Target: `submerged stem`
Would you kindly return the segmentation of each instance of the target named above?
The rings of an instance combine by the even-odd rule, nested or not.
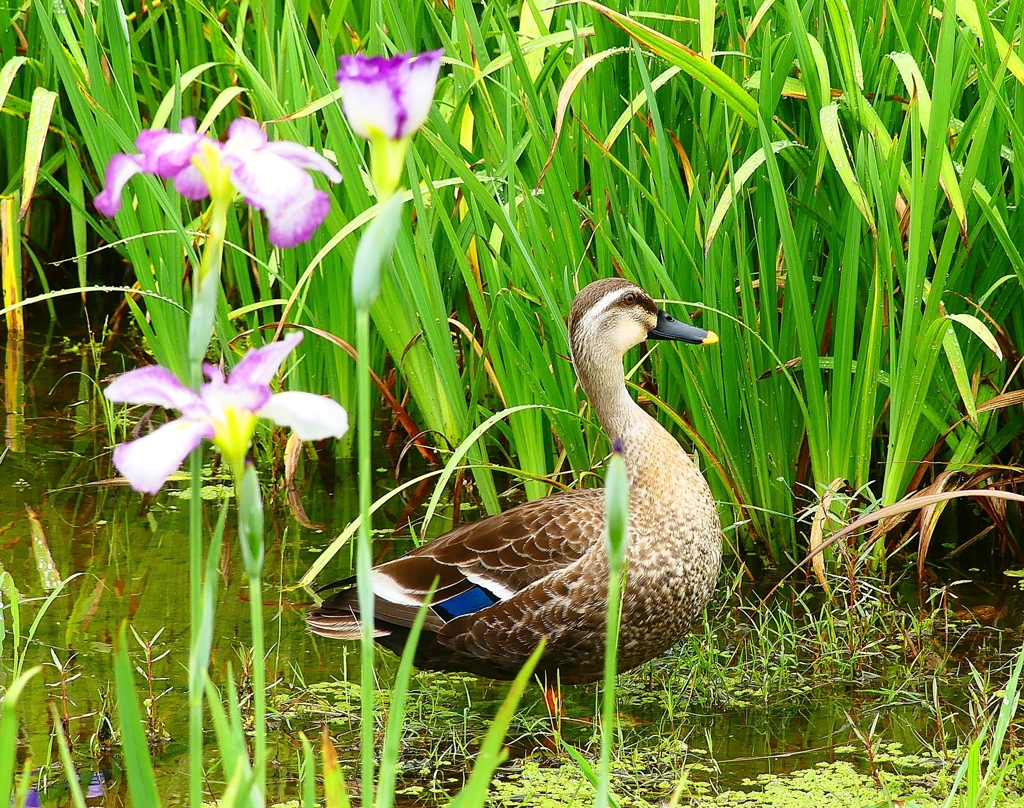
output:
[[[252,682],[254,701],[254,720],[255,728],[253,766],[260,792],[265,794],[266,759],[265,654],[264,647],[263,624],[262,581],[260,575],[249,576],[250,612],[252,635],[252,663],[253,667]]]

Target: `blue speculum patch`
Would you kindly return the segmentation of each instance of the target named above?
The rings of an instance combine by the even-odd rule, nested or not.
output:
[[[471,589],[432,607],[435,612],[447,622],[463,615],[474,613],[498,602],[499,598],[478,585]]]

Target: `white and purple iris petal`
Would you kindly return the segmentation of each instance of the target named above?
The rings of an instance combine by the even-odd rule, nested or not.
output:
[[[343,111],[354,131],[367,140],[376,132],[392,140],[400,140],[410,136],[425,122],[433,100],[443,49],[417,54],[401,54],[389,59],[382,57],[370,57],[360,54],[340,57],[340,69],[336,76],[342,92]]]
[[[186,118],[181,121],[180,132],[176,133],[165,129],[142,131],[135,143],[140,152],[136,155],[118,154],[113,157],[108,165],[105,176],[105,187],[95,200],[95,205],[100,212],[108,216],[115,216],[120,209],[122,191],[129,179],[137,173],[150,173],[165,179],[174,179],[176,189],[184,196],[191,199],[201,199],[209,194],[206,184],[198,170],[191,161],[204,140],[217,146],[216,142],[203,134],[197,133],[194,118]]]
[[[136,140],[139,155],[116,154],[107,166],[104,189],[95,199],[97,210],[111,217],[120,210],[123,187],[137,173],[148,173],[173,181],[176,190],[188,199],[199,200],[210,195],[209,187],[195,160],[204,144],[208,159],[229,169],[231,182],[251,206],[264,211],[269,223],[269,239],[276,246],[291,247],[308,240],[328,215],[331,197],[316,188],[308,172],[316,169],[335,183],[343,178],[331,162],[313,150],[291,141],[270,142],[257,122],[242,118],[236,119],[229,128],[229,139],[223,145],[196,130],[194,118],[182,119],[180,133],[163,130],[146,130]]]
[[[257,122],[240,118],[232,123],[224,150],[223,164],[230,168],[232,184],[240,191],[250,205],[265,212],[269,225],[269,240],[278,247],[291,247],[308,240],[326,217],[330,206],[330,196],[315,187],[307,170],[317,170],[334,182],[341,182],[342,176],[330,162],[312,150],[293,142],[285,141],[270,143]]]
[[[331,399],[303,392],[272,393],[270,383],[283,362],[301,340],[303,334],[296,332],[275,343],[248,352],[225,380],[219,368],[209,365],[205,369],[209,382],[203,385],[198,394],[184,385],[168,369],[158,366],[142,368],[120,375],[104,392],[113,402],[154,405],[181,411],[181,416],[142,438],[118,446],[114,453],[114,464],[135,490],[154,495],[203,438],[213,440],[222,448],[230,446],[244,457],[252,437],[251,430],[243,436],[242,445],[235,445],[233,426],[240,422],[239,415],[255,415],[292,428],[302,440],[316,440],[328,437],[342,437],[349,428],[345,409]]]
[[[199,446],[203,439],[212,439],[216,433],[213,425],[206,420],[194,420],[183,417],[167,423],[142,438],[116,446],[113,457],[114,464],[135,490],[149,494],[156,494],[172,473],[179,468],[189,453]]]

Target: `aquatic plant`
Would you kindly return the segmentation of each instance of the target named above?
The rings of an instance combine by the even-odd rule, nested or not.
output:
[[[208,349],[220,290],[225,228],[236,190],[269,217],[271,243],[286,247],[306,240],[322,222],[331,203],[328,196],[314,187],[306,169],[315,168],[340,181],[340,175],[324,158],[296,144],[270,143],[256,123],[240,118],[231,125],[225,145],[197,132],[193,119],[185,119],[179,133],[153,129],[137,138],[138,155],[116,154],[111,160],[97,208],[116,216],[125,184],[139,172],[174,180],[175,188],[187,199],[212,199],[209,229],[193,291],[188,344],[189,384],[164,365],[152,365],[119,375],[103,392],[111,402],[160,406],[181,414],[146,436],[116,446],[113,462],[136,490],[155,495],[186,456],[191,454],[190,571],[192,644],[189,660],[190,752],[189,801],[200,806],[204,774],[202,692],[206,695],[227,784],[223,799],[235,805],[263,806],[266,793],[266,693],[262,583],[265,550],[262,496],[256,470],[248,454],[259,417],[290,427],[301,439],[341,438],[349,428],[346,410],[330,399],[300,391],[273,393],[271,381],[303,337],[301,331],[249,351],[226,375],[221,367],[201,362]],[[429,110],[442,52],[394,60],[357,59],[349,63],[347,111],[354,116],[365,110],[355,127],[369,135],[382,203],[360,242],[353,270],[353,298],[358,309],[360,486],[363,517],[359,554],[360,592],[368,592],[370,537],[369,485],[370,427],[368,344],[369,314],[401,223],[403,200],[395,194],[408,141]],[[203,564],[201,461],[203,439],[211,439],[233,474],[238,512],[238,533],[249,584],[252,643],[252,689],[254,736],[250,757],[235,682],[229,667],[225,701],[208,676],[217,587],[216,565],[226,528],[227,502],[222,506]],[[405,696],[424,608],[412,627],[394,690],[379,772],[375,777],[373,653],[365,641],[361,698],[363,722],[363,802],[388,806],[394,797]],[[115,676],[124,755],[132,801],[140,806],[160,804],[125,646],[126,626],[122,624],[115,650]],[[467,806],[481,805],[494,768],[502,760],[501,742],[515,707],[543,648],[539,648],[521,672],[482,749],[479,762],[458,801]],[[332,744],[324,735],[325,793],[331,806],[348,803]],[[311,746],[304,738],[303,793],[308,804],[313,795]],[[78,794],[65,737],[60,729],[58,739],[73,793]],[[389,89],[381,98],[369,73],[380,74]],[[393,127],[364,113],[368,103],[375,114],[390,113]],[[372,594],[366,614],[372,622]],[[199,385],[200,369],[209,381]]]
[[[1019,462],[1019,376],[1011,359],[1023,339],[1015,304],[1021,294],[1018,124],[1012,103],[1021,83],[1017,5],[996,5],[981,14],[968,2],[937,3],[934,13],[904,0],[877,9],[840,0],[805,9],[791,2],[769,4],[759,14],[738,3],[701,3],[678,17],[630,15],[591,1],[509,11],[488,3],[438,12],[389,0],[362,10],[339,6],[333,19],[315,2],[291,12],[273,1],[259,11],[271,34],[255,36],[236,6],[214,21],[186,3],[164,7],[152,24],[130,19],[127,40],[111,25],[90,26],[85,9],[42,6],[3,36],[10,114],[0,118],[9,150],[0,181],[23,195],[7,212],[11,232],[27,227],[26,245],[43,244],[56,209],[67,210],[82,287],[90,236],[108,241],[136,267],[144,300],[136,316],[159,362],[184,376],[182,310],[206,217],[167,189],[155,188],[112,223],[93,219],[87,196],[113,154],[126,152],[144,125],[174,131],[197,110],[210,110],[196,130],[225,131],[236,110],[266,122],[272,138],[290,139],[332,159],[348,183],[322,191],[332,198],[329,227],[289,254],[276,251],[261,217],[231,217],[225,266],[233,284],[221,321],[222,338],[287,320],[355,341],[355,307],[346,286],[359,235],[389,181],[360,182],[368,160],[358,128],[344,125],[345,93],[332,81],[339,52],[432,53],[442,44],[452,67],[438,87],[439,105],[399,161],[417,225],[397,237],[395,274],[384,278],[370,362],[381,378],[394,362],[396,393],[384,407],[406,438],[458,446],[493,411],[544,400],[571,414],[581,407],[568,370],[561,317],[574,291],[592,278],[620,274],[694,305],[730,348],[713,357],[653,356],[636,370],[660,417],[689,438],[711,474],[714,491],[740,527],[736,544],[779,564],[807,548],[798,514],[833,491],[830,511],[838,520],[876,500],[887,506],[948,470],[946,488]],[[532,499],[589,470],[595,451],[571,416],[522,409],[484,436],[469,456],[480,507],[494,513],[500,504],[486,461],[510,457]],[[294,381],[353,406],[356,365],[326,344],[306,347]],[[426,68],[428,60],[379,57],[360,88],[364,97],[387,97],[386,77]],[[35,96],[34,62],[19,47],[53,58],[52,88]],[[68,207],[31,204],[35,185],[58,188]],[[400,116],[368,109],[364,120],[394,134]],[[173,35],[158,35],[161,23],[181,17]],[[875,544],[873,564],[885,561],[884,546]]]
[[[379,783],[375,782],[373,713],[374,695],[373,645],[375,600],[372,588],[371,486],[370,337],[370,311],[380,295],[382,269],[392,253],[399,230],[404,200],[395,193],[400,181],[408,141],[425,118],[432,104],[442,51],[385,59],[361,55],[341,57],[337,78],[342,93],[344,114],[355,132],[370,141],[371,170],[379,200],[376,215],[359,242],[354,259],[351,289],[356,312],[358,480],[360,516],[356,561],[357,593],[361,615],[361,792],[366,803],[377,795],[389,803],[393,798],[396,765],[407,689],[420,628],[429,606],[429,596],[423,604],[408,638],[396,687],[399,696],[389,721]],[[532,671],[538,655],[534,654],[532,662],[523,668]]]

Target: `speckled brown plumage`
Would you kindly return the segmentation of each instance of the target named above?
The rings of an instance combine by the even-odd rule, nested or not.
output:
[[[457,528],[438,539],[374,570],[375,618],[379,643],[400,653],[415,613],[432,582],[438,585],[414,661],[418,668],[467,671],[498,679],[512,679],[543,637],[547,643],[537,671],[570,683],[592,682],[602,676],[608,575],[604,543],[604,490],[591,489],[553,495]],[[721,557],[720,521],[706,481],[675,439],[627,395],[621,358],[628,348],[662,331],[658,308],[643,289],[620,278],[592,283],[578,294],[569,315],[570,342],[576,373],[611,441],[621,441],[630,483],[630,533],[618,661],[620,671],[637,666],[670,648],[700,615],[716,585]],[[354,580],[349,579],[307,617],[313,632],[349,640],[360,636]],[[459,616],[446,615],[445,602],[482,592],[497,602]],[[671,322],[689,333],[666,338],[693,341],[692,328]]]

